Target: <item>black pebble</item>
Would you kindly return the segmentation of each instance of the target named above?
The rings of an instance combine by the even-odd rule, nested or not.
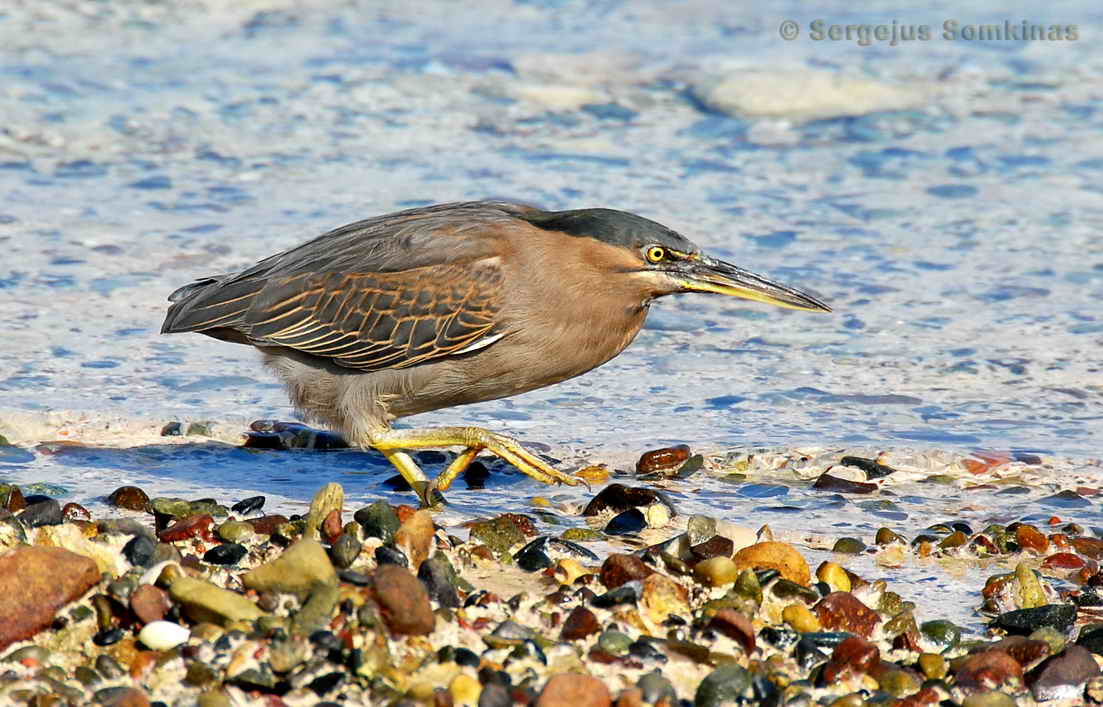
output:
[[[204,561],[211,564],[226,565],[234,565],[241,561],[248,552],[246,547],[237,543],[225,543],[216,546],[207,551],[203,557]]]
[[[374,555],[378,565],[389,564],[397,565],[403,567],[409,567],[408,559],[402,551],[395,548],[383,545],[377,548]]]
[[[92,639],[94,644],[100,646],[108,646],[116,643],[123,638],[125,632],[122,628],[116,627],[99,632],[94,635]]]
[[[321,697],[333,690],[344,680],[345,676],[343,672],[333,672],[317,678],[308,684],[308,687],[320,697]]]
[[[604,530],[605,533],[613,535],[625,535],[638,533],[647,527],[646,516],[637,508],[632,508],[619,514],[610,520]]]
[[[56,500],[46,497],[39,497],[33,496],[28,498],[28,506],[17,515],[19,519],[26,527],[35,527],[60,524],[64,521],[60,505]],[[33,498],[42,499],[35,502],[29,502]]]
[[[143,535],[137,535],[130,540],[123,548],[124,555],[131,564],[137,567],[147,567],[151,565],[156,547],[156,543],[150,537]]]
[[[454,662],[462,666],[467,666],[477,668],[480,664],[481,660],[479,656],[471,650],[463,647],[459,647],[455,649],[454,658]]]
[[[242,515],[246,515],[258,511],[265,505],[266,498],[262,495],[246,498],[231,506],[231,511]]]

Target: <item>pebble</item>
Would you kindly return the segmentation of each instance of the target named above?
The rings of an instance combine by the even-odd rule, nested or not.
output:
[[[686,445],[678,445],[670,447],[666,447],[645,452],[636,463],[636,474],[650,474],[664,471],[675,470],[682,466],[691,456],[690,448]]]
[[[160,588],[149,584],[141,584],[130,594],[129,603],[131,610],[142,623],[149,623],[163,619],[171,607],[171,603],[168,594]]]
[[[1054,700],[1073,700],[1081,697],[1086,683],[1101,674],[1100,668],[1090,651],[1078,645],[1068,645],[1062,652],[1047,659],[1027,676],[1027,682],[1035,699],[1040,702]]]
[[[999,615],[994,622],[995,626],[1013,634],[1026,635],[1041,627],[1052,627],[1063,633],[1068,631],[1072,626],[1076,616],[1077,609],[1075,604],[1051,604],[1038,607],[1010,611]]]
[[[718,587],[735,582],[739,576],[740,571],[735,562],[727,556],[721,556],[699,561],[694,568],[694,576],[703,584],[713,587]]]
[[[206,552],[203,557],[203,561],[210,564],[225,565],[237,565],[248,553],[248,549],[243,545],[231,542],[227,542],[213,547]]]
[[[47,498],[33,503],[29,503],[17,516],[26,527],[34,527],[58,525],[63,522],[64,518],[60,504],[52,498]]]
[[[74,502],[68,502],[62,508],[62,516],[65,521],[90,521],[92,516],[90,512],[84,507]]]
[[[732,609],[720,609],[708,623],[708,627],[729,638],[739,643],[743,650],[748,655],[753,654],[756,648],[755,630],[750,619],[743,614]]]
[[[429,555],[432,547],[435,530],[431,510],[424,509],[416,512],[404,520],[394,535],[394,545],[404,553],[409,560],[411,568],[417,570]]]
[[[231,511],[240,515],[247,515],[258,511],[262,509],[266,501],[266,497],[261,495],[246,498],[236,503],[231,506]]]
[[[797,603],[789,604],[782,612],[782,620],[793,629],[799,632],[806,633],[817,632],[821,631],[823,627],[818,617],[803,603]]]
[[[601,631],[601,625],[593,612],[584,606],[577,606],[569,613],[563,623],[560,636],[561,640],[568,641],[579,640]]]
[[[823,668],[822,678],[825,683],[829,684],[849,676],[867,674],[880,663],[880,651],[874,643],[857,636],[851,636],[838,644],[835,648],[830,659]]]
[[[161,620],[157,620],[146,624],[138,634],[138,640],[152,650],[159,651],[172,649],[186,642],[190,636],[190,630],[178,624]]]
[[[275,534],[280,527],[288,523],[289,519],[282,515],[274,514],[246,520],[257,534],[269,536]]]
[[[138,535],[133,538],[124,546],[123,551],[124,557],[133,565],[137,567],[148,567],[152,562],[157,543],[151,538],[145,535]]]
[[[61,548],[36,546],[20,546],[0,557],[0,652],[15,641],[30,638],[51,624],[57,610],[81,595],[100,580],[100,571],[93,560]]]
[[[448,691],[451,697],[453,704],[468,707],[475,707],[481,704],[480,699],[483,688],[478,680],[465,673],[460,673],[451,680],[448,687]]]
[[[263,614],[251,600],[237,593],[202,580],[187,576],[180,576],[173,581],[169,591],[173,600],[183,605],[186,613],[195,621],[209,621],[222,624],[238,621],[250,621],[258,618]]]
[[[392,633],[399,635],[423,635],[431,632],[435,624],[435,619],[429,601],[429,596],[423,584],[407,569],[393,565],[384,565],[377,568],[373,574],[373,593],[380,606],[382,615]]]
[[[601,515],[605,513],[619,513],[632,508],[646,507],[657,503],[666,506],[671,516],[677,515],[673,502],[659,491],[646,487],[629,487],[615,483],[607,486],[598,493],[587,505],[581,514],[586,517]]]
[[[451,564],[443,554],[438,554],[422,563],[417,575],[425,586],[430,598],[442,607],[455,608],[460,606],[460,601],[457,589],[457,575]]]
[[[215,539],[211,531],[214,520],[213,516],[209,514],[199,514],[182,518],[158,533],[158,539],[163,542],[176,542],[196,537],[212,543]]]
[[[837,591],[850,592],[852,588],[851,580],[843,567],[833,562],[824,562],[817,568],[816,575],[819,580],[826,583],[833,591]]]
[[[813,608],[824,628],[835,631],[848,631],[859,635],[864,638],[870,637],[876,627],[881,621],[880,615],[875,611],[869,608],[852,594],[848,592],[831,592]]]
[[[336,511],[338,518],[336,524],[339,529],[341,524],[339,518],[344,502],[344,493],[343,488],[339,483],[331,482],[324,485],[313,497],[306,518],[306,536],[317,541],[322,537],[322,525],[331,512]]]
[[[334,566],[340,569],[347,569],[356,561],[363,547],[363,545],[355,536],[352,532],[342,532],[330,550],[330,556]]]
[[[242,521],[230,519],[225,521],[218,525],[216,532],[217,536],[226,543],[236,543],[249,541],[253,539],[257,534],[252,524]]]
[[[596,677],[573,673],[561,673],[552,676],[545,685],[536,701],[536,707],[609,707],[611,703],[611,696],[605,684]]]
[[[962,661],[955,671],[955,681],[961,687],[973,690],[994,689],[1006,684],[1015,684],[1023,678],[1022,666],[1005,652],[998,650],[983,650],[969,656]]]
[[[278,557],[247,572],[242,578],[243,586],[260,591],[271,591],[291,593],[303,598],[307,596],[315,583],[335,584],[337,580],[336,572],[324,548],[318,541],[304,537],[290,546]]]
[[[819,476],[812,486],[812,488],[823,491],[828,491],[836,493],[867,494],[875,492],[878,488],[878,484],[850,480],[825,472]]]
[[[603,531],[604,532],[611,535],[626,535],[637,534],[648,526],[647,518],[644,513],[638,508],[631,508],[616,515],[608,522]]]
[[[389,543],[394,539],[394,535],[401,525],[397,515],[392,507],[384,501],[379,501],[358,510],[354,513],[354,520],[360,524],[366,537],[378,537],[385,543]]]
[[[752,677],[748,670],[740,665],[728,663],[718,667],[703,679],[698,686],[693,701],[694,707],[719,707],[723,705],[739,703],[745,698],[752,686]]]
[[[388,564],[403,567],[409,567],[410,563],[405,554],[400,550],[396,548],[388,546],[378,546],[373,555],[377,565],[383,565]]]
[[[653,622],[660,623],[672,614],[689,614],[688,593],[683,586],[666,575],[655,573],[645,578],[642,582],[641,606]]]
[[[613,589],[631,581],[644,579],[654,571],[637,556],[617,553],[613,553],[608,556],[602,564],[600,572],[600,581],[607,589]]]
[[[791,544],[775,541],[768,541],[755,544],[742,549],[736,553],[733,559],[738,569],[775,569],[785,578],[798,584],[807,585],[811,578],[811,571],[802,555]]]
[[[96,691],[92,696],[94,701],[103,707],[147,707],[151,704],[146,694],[141,689],[125,686],[103,688]]]
[[[123,486],[114,490],[108,497],[107,501],[109,505],[130,510],[143,512],[147,513],[151,512],[150,500],[147,494],[141,488],[134,486]]]

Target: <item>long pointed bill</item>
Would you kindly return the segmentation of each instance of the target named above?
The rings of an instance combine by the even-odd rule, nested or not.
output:
[[[830,312],[831,308],[825,303],[805,292],[773,281],[723,261],[702,255],[696,259],[689,261],[684,269],[668,273],[682,284],[686,291],[723,294],[761,302],[785,308],[801,310]]]

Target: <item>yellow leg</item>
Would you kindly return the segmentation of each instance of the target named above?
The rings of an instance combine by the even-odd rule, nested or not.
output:
[[[424,506],[429,508],[437,500],[434,495],[430,493],[431,486],[423,472],[409,454],[403,451],[379,448],[380,452],[385,456],[406,480],[418,496]]]
[[[449,465],[445,471],[438,475],[433,483],[434,487],[439,491],[444,491],[448,489],[456,478],[468,468],[482,449],[479,447],[469,447],[459,454]]]
[[[397,450],[460,446],[466,449],[438,478],[438,482],[445,482],[443,488],[447,488],[458,474],[470,463],[479,449],[484,449],[501,458],[532,478],[546,484],[560,483],[572,486],[580,484],[581,479],[560,472],[524,448],[513,439],[476,427],[446,427],[442,428],[419,430],[380,430],[371,435],[369,444],[383,453],[397,466],[402,474],[408,478],[407,473],[391,456]],[[405,455],[411,466],[416,467],[411,458]]]

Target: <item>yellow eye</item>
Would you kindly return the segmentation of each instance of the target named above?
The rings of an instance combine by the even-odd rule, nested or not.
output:
[[[647,260],[651,263],[656,264],[667,258],[667,252],[662,246],[651,246],[647,248],[645,255]]]

